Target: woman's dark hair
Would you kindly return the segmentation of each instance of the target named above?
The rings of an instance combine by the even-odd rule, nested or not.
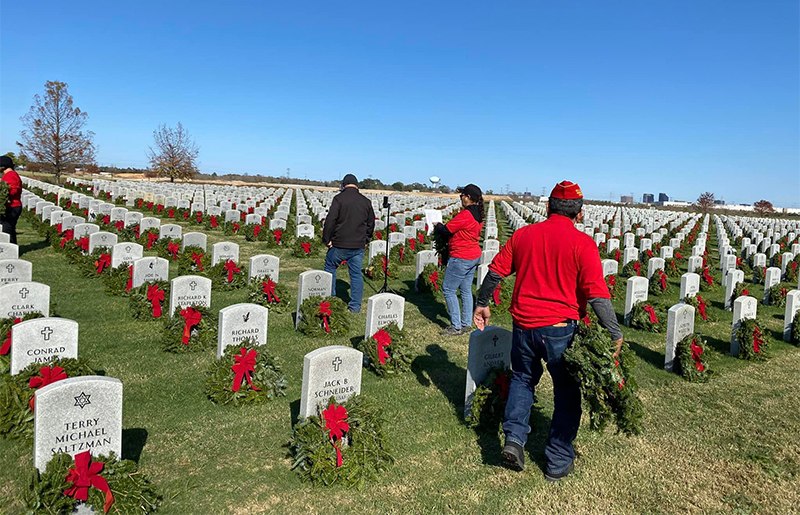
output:
[[[481,222],[485,221],[485,206],[483,196],[481,195],[474,196],[465,194],[468,198],[479,206]]]
[[[581,210],[583,205],[583,199],[569,199],[569,200],[550,197],[548,202],[549,214],[558,214],[573,219],[577,217]]]

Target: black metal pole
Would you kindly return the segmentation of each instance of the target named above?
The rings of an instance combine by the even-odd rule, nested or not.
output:
[[[387,211],[386,220],[386,226],[384,230],[386,238],[385,251],[385,261],[386,265],[384,271],[384,283],[382,287],[379,291],[379,293],[383,293],[387,292],[396,293],[392,290],[388,288],[388,277],[389,255],[390,250],[389,247],[389,242],[388,240],[390,232],[389,233],[390,226],[389,228],[390,205],[387,197],[384,197],[384,203]]]

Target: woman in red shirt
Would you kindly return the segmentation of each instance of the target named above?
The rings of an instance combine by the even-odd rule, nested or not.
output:
[[[484,221],[484,203],[481,189],[472,183],[457,190],[461,195],[463,209],[447,224],[436,224],[434,230],[440,235],[447,239],[449,256],[442,288],[452,324],[440,334],[448,336],[455,336],[463,334],[471,329],[473,306],[472,281],[480,260],[482,251],[479,243]],[[460,306],[456,293],[460,289],[462,306]]]
[[[0,206],[0,226],[2,226],[2,232],[10,234],[10,242],[15,244],[17,243],[16,224],[21,214],[22,208],[21,200],[22,185],[20,177],[14,170],[14,164],[12,159],[8,156],[0,156],[0,170],[1,180],[9,184],[9,192],[8,201],[5,206]]]

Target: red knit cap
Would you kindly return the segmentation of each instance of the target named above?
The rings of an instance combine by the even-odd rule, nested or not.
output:
[[[583,197],[580,187],[577,183],[573,183],[569,181],[563,181],[555,186],[549,197],[567,200],[576,199],[582,199]]]

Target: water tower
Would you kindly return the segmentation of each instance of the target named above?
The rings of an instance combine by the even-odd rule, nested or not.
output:
[[[433,176],[429,178],[429,180],[431,184],[433,189],[436,189],[438,186],[440,182],[440,178],[436,176]]]

